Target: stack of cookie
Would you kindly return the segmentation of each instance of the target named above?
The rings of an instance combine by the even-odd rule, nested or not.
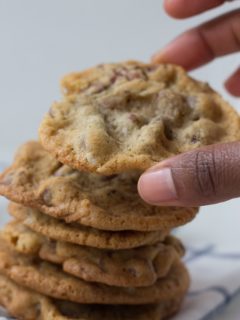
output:
[[[56,319],[113,320],[142,319],[161,320],[175,313],[179,308],[189,285],[189,276],[181,260],[184,250],[180,242],[170,234],[171,229],[191,221],[197,213],[197,208],[171,208],[150,206],[141,200],[137,192],[137,182],[141,172],[166,157],[203,145],[219,142],[238,140],[239,136],[239,119],[237,114],[215,93],[207,85],[195,81],[188,77],[181,68],[168,65],[147,65],[136,62],[128,62],[120,64],[101,65],[81,73],[72,74],[63,79],[64,96],[62,101],[53,105],[40,127],[40,142],[28,142],[20,148],[12,165],[0,176],[0,193],[10,199],[9,212],[13,219],[1,232],[0,260],[0,304],[6,307],[10,313],[22,319]]]

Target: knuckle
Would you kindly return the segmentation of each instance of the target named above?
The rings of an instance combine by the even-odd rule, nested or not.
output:
[[[217,192],[217,188],[219,183],[218,179],[218,175],[216,163],[216,156],[214,150],[208,151],[200,151],[200,150],[196,152],[195,161],[196,184],[198,192],[204,196],[204,197],[208,197],[215,196]]]

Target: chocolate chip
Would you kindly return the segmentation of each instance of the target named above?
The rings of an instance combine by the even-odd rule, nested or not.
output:
[[[132,268],[123,268],[123,272],[124,271],[128,273],[134,277],[137,277],[137,274],[136,269]]]
[[[108,196],[115,195],[117,192],[118,191],[114,189],[107,192],[107,194]]]
[[[117,174],[113,174],[115,175],[103,176],[102,175],[101,179],[103,182],[107,181],[111,181],[112,180],[118,176]]]
[[[127,80],[132,81],[130,80],[145,78],[146,80],[146,75],[142,72],[138,70],[130,70],[130,71],[126,73],[126,76]]]
[[[56,254],[56,242],[52,240],[50,240],[47,242],[47,246],[48,250],[52,251],[51,252],[51,253]]]
[[[110,78],[110,82],[112,85],[116,82],[118,78],[118,74],[114,71],[111,77]]]
[[[145,70],[137,69],[132,69],[132,70],[124,68],[122,68],[120,69],[114,70],[113,74],[110,78],[110,83],[113,84],[115,83],[118,78],[125,78],[130,81],[136,79],[142,79],[140,78],[147,80],[148,78],[148,76]]]
[[[130,113],[129,116],[129,118],[132,122],[137,123],[139,122],[139,119],[137,115],[133,113]]]
[[[115,76],[117,77],[121,77],[125,78],[130,81],[134,80],[135,79],[147,79],[148,77],[146,73],[146,72],[141,69],[137,68],[130,69],[128,68],[122,67],[115,70]]]
[[[139,126],[139,127],[144,125],[148,123],[147,122],[146,118],[144,118],[144,117],[140,115],[136,115],[135,113],[130,113],[129,116],[129,120],[131,120],[131,122]]]
[[[200,116],[198,115],[194,115],[192,119],[194,121],[198,121],[200,118]]]
[[[173,90],[167,89],[162,89],[158,94],[158,96],[156,100],[157,107],[156,114],[156,118],[158,117],[168,121],[170,123],[175,126],[181,126],[186,117],[191,111],[190,107],[187,104],[184,97],[179,93],[174,92]]]
[[[116,75],[122,77],[126,77],[126,75],[128,71],[128,69],[124,67],[123,67],[116,69],[115,72]]]
[[[158,69],[158,66],[156,65],[152,65],[148,66],[145,68],[147,72],[152,72]]]
[[[169,125],[166,125],[165,123],[164,128],[164,133],[167,139],[169,140],[173,140],[174,136],[173,132]]]
[[[17,245],[19,238],[19,236],[14,236],[14,234],[11,238],[11,242],[15,247]]]
[[[98,100],[100,101],[98,101],[101,107],[108,109],[116,109],[120,107],[125,101],[125,97],[123,96],[107,96],[109,97],[105,97]]]
[[[93,93],[100,93],[105,90],[109,87],[109,84],[104,84],[100,82],[96,82],[98,83],[93,84],[92,89],[93,87]]]
[[[80,305],[75,303],[61,300],[62,301],[54,300],[54,303],[56,307],[61,314],[62,316],[67,317],[72,319],[76,318],[80,318],[82,315],[82,309]]]
[[[199,141],[198,137],[195,135],[193,135],[191,139],[191,143],[195,144],[196,143]]]
[[[106,253],[108,257],[112,259],[112,258],[114,254],[114,252],[112,251],[107,251]]]

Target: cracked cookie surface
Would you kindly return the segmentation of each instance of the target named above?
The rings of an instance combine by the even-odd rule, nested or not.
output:
[[[40,129],[40,138],[44,147],[62,162],[78,169],[109,175],[133,169],[146,170],[151,166],[168,157],[202,146],[220,142],[235,141],[239,139],[239,116],[223,99],[206,84],[192,79],[188,76],[182,68],[171,65],[154,65],[131,61],[121,63],[100,65],[83,72],[75,73],[65,77],[62,82],[64,95],[61,101],[54,103],[42,122]]]
[[[54,217],[63,219],[67,222],[74,222],[78,223],[99,229],[116,231],[119,230],[134,230],[141,231],[164,230],[176,227],[185,224],[193,219],[197,212],[197,208],[165,207],[152,206],[144,202],[137,193],[137,181],[140,174],[134,173],[123,174],[106,177],[79,171],[72,169],[67,165],[63,165],[56,160],[47,152],[42,147],[38,142],[28,142],[19,148],[13,164],[0,176],[0,193],[13,201],[28,206],[36,208],[45,213]]]

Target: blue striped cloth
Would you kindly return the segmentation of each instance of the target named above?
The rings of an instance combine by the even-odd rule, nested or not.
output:
[[[235,252],[230,250],[222,249],[215,244],[208,244],[197,248],[187,246],[187,254],[185,261],[189,269],[192,280],[191,287],[180,314],[173,319],[175,320],[197,320],[218,319],[224,308],[228,306],[234,298],[238,297],[240,289],[240,252]],[[222,319],[234,320],[235,319],[240,319],[240,316],[234,318],[230,316],[231,310],[227,313],[230,315]]]
[[[177,230],[177,236],[183,240],[187,249],[187,253],[184,259],[189,269],[192,280],[191,287],[183,305],[181,312],[172,319],[177,320],[221,320],[225,319],[232,320],[240,320],[240,304],[240,247],[237,251],[237,246],[240,242],[240,234],[239,241],[235,240],[235,246],[232,244],[228,244],[228,247],[224,246],[224,236],[216,238],[215,242],[208,242],[207,239],[199,243],[193,238],[197,235],[189,234],[189,228],[184,227]],[[6,223],[8,216],[2,214],[6,209],[7,200],[0,198],[0,208],[1,212],[0,219],[0,227]],[[0,320],[12,319],[6,315],[3,309],[0,308]],[[239,233],[238,231],[240,226],[236,225],[235,231],[231,229],[231,232],[236,232],[236,238]],[[0,172],[6,165],[0,161]],[[238,298],[237,303],[231,303]],[[189,242],[195,244],[190,246]],[[235,313],[232,311],[235,307]],[[212,232],[211,227],[209,232]]]

